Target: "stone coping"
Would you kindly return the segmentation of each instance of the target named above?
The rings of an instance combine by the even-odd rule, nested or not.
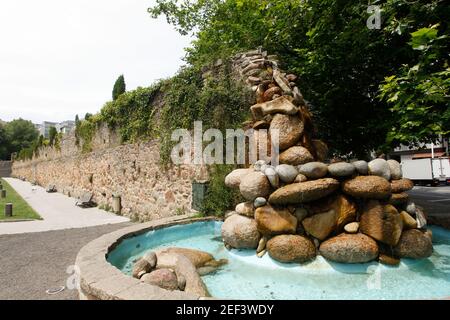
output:
[[[145,233],[149,231],[180,224],[186,224],[203,221],[220,221],[221,219],[214,217],[196,218],[186,215],[161,219],[124,228],[102,236],[92,241],[83,247],[77,255],[75,264],[78,269],[76,269],[79,274],[79,294],[81,300],[190,300],[207,299],[207,297],[203,297],[181,291],[169,291],[156,286],[144,283],[139,280],[124,274],[117,268],[112,265],[106,260],[107,254],[115,248],[125,239]]]

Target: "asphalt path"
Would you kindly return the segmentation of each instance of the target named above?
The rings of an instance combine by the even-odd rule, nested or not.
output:
[[[0,235],[0,300],[43,300],[78,299],[77,291],[66,288],[62,291],[53,295],[47,294],[46,291],[66,286],[67,280],[74,274],[71,268],[74,264],[76,256],[81,248],[86,244],[102,235],[130,225],[132,223],[121,223],[101,226],[53,231],[17,234],[5,235]]]

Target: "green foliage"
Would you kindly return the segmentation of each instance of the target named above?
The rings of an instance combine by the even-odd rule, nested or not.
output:
[[[38,139],[38,147],[40,147],[44,145],[44,141],[45,139],[43,135],[40,135]]]
[[[36,219],[40,220],[42,219],[30,205],[10,186],[8,182],[1,178],[0,181],[6,191],[6,198],[0,198],[0,212],[4,213],[5,203],[13,203],[13,218],[6,218],[4,214],[0,214],[0,220],[5,220],[28,219]]]
[[[0,160],[8,160],[10,159],[9,146],[9,139],[8,139],[6,131],[2,123],[0,123]]]
[[[85,117],[84,121],[76,121],[76,140],[78,145],[82,144],[82,152],[90,152],[92,148],[91,143],[98,123],[105,122],[110,128],[117,129],[123,143],[132,143],[145,139],[159,138],[160,144],[161,164],[166,165],[170,164],[170,153],[174,144],[171,140],[172,130],[179,128],[192,129],[195,121],[203,121],[204,129],[211,127],[222,129],[239,127],[248,114],[248,108],[253,95],[242,83],[238,83],[231,78],[231,72],[230,63],[226,62],[223,67],[215,70],[207,81],[203,80],[201,71],[196,67],[192,66],[181,69],[179,73],[171,79],[160,81],[149,87],[141,88],[121,94],[118,98],[105,104],[98,115]]]
[[[113,208],[108,204],[102,204],[97,207],[101,210],[102,210],[110,212],[113,212]]]
[[[172,131],[178,128],[192,129],[194,121],[201,119],[205,112],[199,101],[198,93],[201,89],[202,83],[200,72],[191,68],[183,69],[173,78],[163,83],[162,89],[165,93],[164,98],[165,103],[161,111],[160,122],[158,129],[158,136],[160,140],[160,155],[162,164],[167,165],[170,161],[170,152],[175,143],[171,141],[171,135]]]
[[[27,147],[20,150],[17,155],[17,159],[20,160],[25,160],[32,159],[34,152],[33,154],[33,149],[35,149],[31,147]]]
[[[388,134],[387,145],[394,145],[436,141],[440,134],[445,136],[450,134],[450,68],[448,64],[448,35],[438,36],[438,24],[427,28],[422,28],[412,33],[410,44],[413,49],[419,52],[417,61],[405,66],[399,70],[397,74],[387,77],[381,87],[380,98],[388,103],[393,116],[397,119]]]
[[[164,166],[170,162],[170,153],[175,142],[170,140],[172,131],[179,128],[192,130],[195,121],[202,121],[204,130],[215,127],[225,133],[225,129],[240,128],[243,121],[249,117],[249,106],[253,98],[252,93],[241,83],[234,80],[231,75],[230,63],[225,61],[224,66],[216,70],[204,82],[199,70],[194,67],[184,68],[173,78],[165,82],[163,89],[165,103],[162,110],[159,125],[159,130],[161,162]]]
[[[55,144],[57,137],[58,133],[55,127],[50,127],[49,132],[49,142],[51,146],[55,145]]]
[[[391,75],[416,59],[418,53],[409,46],[409,33],[440,22],[440,34],[448,35],[449,7],[443,0],[419,0],[415,1],[401,0],[370,1],[370,4],[381,6],[382,29],[372,30],[366,27],[368,1],[322,0],[214,0],[192,1],[158,0],[155,6],[148,10],[154,18],[162,14],[183,34],[193,33],[196,39],[188,50],[187,61],[194,65],[211,62],[218,57],[242,50],[251,49],[261,45],[270,52],[279,55],[285,69],[300,75],[299,85],[305,97],[310,100],[319,135],[329,144],[333,153],[347,155],[362,156],[383,144],[392,126],[400,126],[400,119],[390,111],[386,102],[378,100],[379,86],[387,76]],[[433,125],[427,120],[425,126]]]
[[[77,123],[75,130],[76,142],[79,147],[81,142],[81,149],[83,153],[87,153],[92,151],[92,141],[96,131],[97,126],[97,122],[99,121],[98,117],[91,116],[86,119]]]
[[[202,121],[204,130],[211,128],[218,128],[224,132],[228,128],[240,128],[243,121],[249,117],[249,106],[253,98],[253,93],[248,90],[245,85],[234,80],[231,74],[231,66],[229,61],[225,61],[222,67],[213,69],[210,76],[204,81],[199,67],[193,66],[182,68],[177,75],[170,79],[161,81],[150,87],[137,89],[120,95],[117,100],[106,103],[98,116],[99,121],[107,123],[110,128],[116,128],[120,134],[123,142],[134,142],[146,138],[158,138],[160,142],[160,151],[161,163],[164,167],[170,164],[170,154],[175,142],[171,141],[172,131],[179,128],[192,129],[195,121]],[[223,213],[225,209],[230,208],[230,200],[229,191],[223,194],[224,187],[222,177],[224,170],[219,166],[211,173],[216,176],[207,197],[208,206],[206,210],[211,213]],[[219,203],[214,199],[222,198]],[[81,133],[81,128],[76,130]],[[84,141],[89,141],[85,136]]]
[[[153,7],[148,9],[149,13],[155,18],[163,14],[172,25],[183,35],[194,34],[197,39],[193,41],[192,48],[188,48],[188,62],[194,65],[207,64],[219,58],[229,56],[233,53],[243,49],[252,49],[261,44],[268,30],[269,21],[265,21],[264,10],[269,4],[273,6],[281,1],[274,1],[246,0],[242,1],[230,0],[179,1],[175,0],[156,0],[157,4]]]
[[[61,145],[60,145],[63,135],[63,133],[61,132],[59,132],[56,137],[54,145],[57,150],[61,150]]]
[[[35,143],[38,137],[38,132],[32,122],[20,118],[7,123],[4,127],[6,134],[6,138],[8,141],[8,154],[17,153],[20,155],[20,151],[23,150],[22,155],[26,155],[27,157],[31,158],[34,148],[33,143]]]
[[[78,114],[75,117],[75,126],[76,128],[79,127],[80,123],[80,120]],[[75,135],[75,143],[78,147],[80,143],[79,138],[79,137],[76,133]]]
[[[100,120],[106,122],[110,128],[118,128],[121,138],[123,142],[135,142],[141,139],[154,136],[154,125],[153,121],[155,110],[151,103],[160,91],[161,83],[156,83],[155,85],[145,88],[140,87],[135,90],[124,93],[119,96],[117,100],[111,101],[105,104],[100,113]]]
[[[203,213],[207,215],[223,216],[226,210],[232,209],[237,203],[242,202],[242,198],[237,190],[229,188],[225,185],[225,178],[235,167],[231,165],[215,165],[210,167],[210,181],[208,191],[203,206]]]
[[[120,75],[116,81],[113,88],[112,95],[113,100],[117,100],[120,95],[126,92],[126,86],[125,82],[124,77],[123,75]]]
[[[43,135],[40,135],[37,139],[32,142],[30,146],[22,149],[18,152],[16,159],[19,160],[29,160],[33,158],[33,155],[39,155],[40,148],[42,147],[51,146],[55,146],[55,148],[59,149],[59,144],[61,137],[61,133],[55,135],[53,144],[50,143],[50,140],[46,139],[45,139]]]
[[[193,129],[194,121],[202,121],[203,129],[214,128],[220,129],[225,135],[225,129],[241,128],[243,121],[249,118],[249,106],[253,98],[253,93],[248,90],[245,85],[233,79],[231,75],[230,63],[226,60],[221,68],[214,69],[209,77],[204,82],[199,71],[196,67],[184,68],[173,78],[165,82],[163,87],[165,104],[162,109],[159,126],[160,148],[161,164],[166,165],[170,163],[170,153],[175,142],[171,141],[171,134],[173,130],[178,128]],[[234,166],[224,165],[215,165],[210,168],[210,184],[205,200],[203,213],[210,215],[221,215],[236,204],[238,193],[226,187],[224,183],[225,176],[232,170]]]

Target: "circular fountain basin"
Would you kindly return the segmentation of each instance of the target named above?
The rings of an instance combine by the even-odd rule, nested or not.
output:
[[[133,262],[147,251],[168,247],[180,247],[197,249],[211,253],[217,259],[226,258],[230,262],[215,273],[202,277],[211,295],[216,298],[231,299],[337,299],[341,300],[354,299],[441,299],[450,297],[450,231],[437,227],[431,227],[433,234],[434,253],[430,258],[421,260],[403,259],[399,266],[394,267],[382,265],[377,262],[362,264],[344,264],[328,262],[319,255],[313,262],[302,264],[285,264],[274,261],[267,254],[261,258],[257,257],[254,250],[225,250],[221,237],[221,221],[209,220],[173,225],[141,232],[141,234],[123,239],[107,252],[107,261],[126,275],[130,275]]]

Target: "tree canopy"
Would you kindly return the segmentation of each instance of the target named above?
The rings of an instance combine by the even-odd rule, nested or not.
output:
[[[449,133],[448,115],[449,111],[448,54],[448,23],[450,16],[449,7],[444,0],[396,0],[372,1],[370,5],[376,5],[380,7],[381,29],[367,28],[366,22],[373,13],[368,12],[368,1],[326,0],[203,0],[196,1],[157,0],[157,4],[148,10],[154,18],[164,14],[168,20],[182,34],[193,34],[196,38],[187,50],[186,61],[193,65],[201,65],[236,52],[262,46],[271,53],[279,55],[285,69],[300,75],[300,88],[310,103],[321,136],[336,154],[362,157],[373,150],[393,148],[401,143],[408,144],[420,140],[432,139],[441,134],[445,135]]]
[[[422,28],[412,33],[411,47],[419,52],[417,59],[404,66],[395,74],[386,78],[381,87],[380,98],[387,102],[392,112],[397,118],[387,136],[387,144],[408,143],[412,144],[436,140],[439,134],[446,136],[450,134],[450,110],[449,105],[450,69],[445,55],[449,48],[444,44],[449,41],[447,36],[438,34],[438,24],[427,28]]]
[[[0,160],[9,160],[10,155],[9,152],[9,140],[7,136],[6,131],[2,123],[0,123]]]
[[[123,75],[120,75],[116,81],[113,88],[112,94],[113,100],[117,100],[118,97],[126,91],[126,87],[125,80]]]
[[[0,140],[2,135],[6,145],[6,154],[4,150],[3,152],[2,159],[9,160],[12,153],[17,153],[24,149],[31,148],[33,144],[38,138],[38,132],[33,123],[29,121],[20,118],[7,123],[4,126],[3,135],[0,128]]]

